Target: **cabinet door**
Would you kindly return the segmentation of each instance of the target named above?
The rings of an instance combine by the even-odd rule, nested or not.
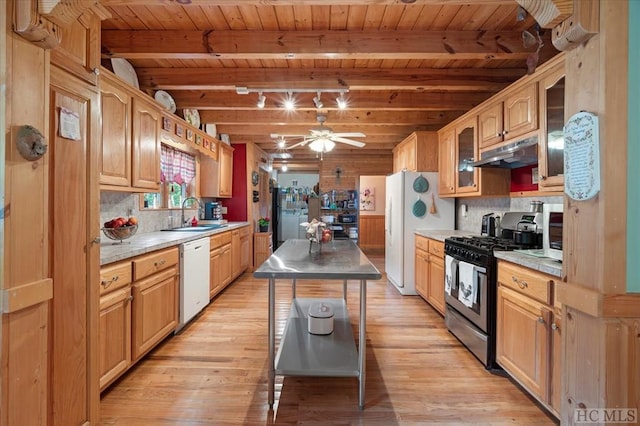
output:
[[[212,298],[216,295],[222,290],[223,286],[222,282],[221,265],[221,250],[222,249],[218,248],[210,251],[210,298]]]
[[[565,79],[563,66],[544,76],[539,82],[541,123],[541,139],[539,145],[539,185],[542,190],[563,190],[564,180],[564,143],[563,128],[565,120],[564,107]]]
[[[100,60],[100,20],[96,15],[91,12],[86,12],[70,25],[58,25],[60,45],[51,51],[51,62],[70,73],[93,85],[97,85],[98,79]]]
[[[553,322],[551,326],[552,331],[552,355],[551,378],[551,388],[550,403],[552,410],[559,414],[561,411],[562,399],[562,349],[562,331],[563,319],[562,308],[556,308],[554,310]]]
[[[132,99],[128,92],[116,85],[111,83],[107,78],[103,78],[101,82],[102,134],[102,154],[100,166],[100,184],[122,186],[127,187],[131,185],[131,109]]]
[[[220,172],[219,181],[219,197],[232,197],[232,186],[233,164],[233,150],[224,144],[220,144],[219,153],[219,174]]]
[[[128,369],[131,364],[131,289],[128,287],[114,291],[100,298],[99,329],[99,350],[100,390],[102,390]]]
[[[407,170],[412,171],[417,171],[416,156],[417,158],[417,142],[415,134],[412,134],[410,140],[408,140],[403,148],[404,152],[405,166]]]
[[[428,300],[431,305],[443,315],[444,315],[445,306],[444,285],[445,276],[444,269],[444,262],[442,258],[433,255],[429,255],[428,272]]]
[[[133,284],[133,303],[132,310],[133,332],[132,338],[133,342],[133,360],[137,360],[174,330],[178,324],[177,285],[178,268],[174,266]]]
[[[227,244],[221,248],[220,263],[220,267],[221,281],[223,287],[227,285],[233,280],[232,271],[231,245],[232,244]]]
[[[507,95],[504,106],[504,140],[511,139],[531,131],[538,129],[537,108],[537,83],[532,83],[522,88]]]
[[[232,279],[240,275],[241,271],[241,249],[240,230],[232,230],[231,247],[232,271]]]
[[[550,337],[548,325],[550,320],[550,311],[546,306],[504,287],[500,286],[498,290],[497,323],[497,348],[496,353],[497,361],[504,369],[533,394],[545,402],[548,402],[549,378],[548,358],[550,347]]]
[[[456,163],[455,134],[455,129],[449,129],[439,134],[439,196],[455,195],[455,167]]]
[[[242,273],[247,270],[249,266],[250,262],[249,237],[248,235],[243,235],[240,240],[240,269]]]
[[[473,167],[473,163],[477,157],[478,150],[477,139],[477,117],[473,117],[461,123],[456,128],[456,166],[455,170],[456,180],[456,193],[470,193],[478,191],[478,168]]]
[[[415,288],[418,294],[428,301],[428,256],[427,252],[422,250],[416,249],[415,254]]]
[[[480,149],[487,147],[500,142],[503,140],[503,102],[498,102],[481,111],[478,116],[479,120],[479,145]]]
[[[155,191],[159,191],[160,183],[160,157],[161,145],[160,141],[161,117],[159,107],[143,100],[133,97],[133,149],[132,186],[139,188]]]

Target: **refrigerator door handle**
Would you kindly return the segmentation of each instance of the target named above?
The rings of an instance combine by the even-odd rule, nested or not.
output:
[[[392,202],[391,198],[389,198],[387,204],[387,214],[385,214],[385,228],[389,235],[390,237],[391,235],[391,224],[392,206]]]

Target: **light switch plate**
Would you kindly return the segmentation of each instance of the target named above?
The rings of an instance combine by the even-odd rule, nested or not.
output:
[[[539,180],[538,168],[537,167],[532,169],[532,184],[537,184]]]

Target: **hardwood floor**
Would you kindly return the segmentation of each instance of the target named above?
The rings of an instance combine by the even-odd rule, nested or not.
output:
[[[555,420],[544,412],[520,389],[507,378],[488,373],[482,366],[444,327],[443,318],[419,297],[402,296],[384,279],[368,283],[367,312],[367,337],[366,404],[364,410],[358,410],[358,380],[354,378],[277,377],[275,409],[269,411],[267,401],[267,283],[246,273],[223,292],[182,332],[166,340],[103,394],[101,404],[101,425],[249,425],[274,424],[319,425],[355,425],[498,424],[533,425],[557,424]],[[297,297],[341,297],[342,284],[298,281]],[[281,334],[289,309],[291,287],[280,282],[277,287],[277,335]],[[349,282],[348,302],[354,333],[357,339],[359,282]],[[379,270],[384,270],[384,258],[379,255],[370,255]]]

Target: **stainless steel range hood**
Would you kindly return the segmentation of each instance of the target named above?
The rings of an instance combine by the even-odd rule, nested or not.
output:
[[[529,138],[517,141],[500,147],[493,150],[483,152],[480,156],[480,160],[473,163],[474,167],[512,168],[516,168],[538,163],[538,135]]]

